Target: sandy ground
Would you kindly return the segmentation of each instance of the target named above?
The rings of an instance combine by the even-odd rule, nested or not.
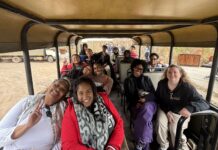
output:
[[[14,64],[16,63],[0,63],[0,120],[6,112],[18,101],[23,97],[24,97],[28,94],[24,64],[22,63]],[[53,80],[57,78],[56,63],[40,62],[31,62],[31,63],[33,78],[34,89],[35,93],[36,93],[45,89]],[[209,79],[206,77],[208,76],[210,72],[210,68],[187,67],[185,67],[191,79],[195,84],[198,89],[198,90],[204,97],[206,94]],[[218,107],[218,81],[215,81],[214,88],[213,92],[215,93],[212,98],[214,104],[215,102]]]
[[[17,63],[19,64],[11,63],[0,63],[0,118],[16,103],[22,98],[28,95],[28,91],[27,87],[25,70],[24,65],[23,63]],[[57,78],[56,73],[56,63],[38,62],[33,62],[31,63],[33,78],[34,89],[35,93],[36,93],[45,89],[53,80]]]

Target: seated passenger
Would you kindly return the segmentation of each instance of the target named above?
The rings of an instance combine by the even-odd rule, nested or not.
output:
[[[107,48],[107,46],[105,45],[102,46],[102,51],[96,54],[96,61],[99,62],[103,62],[101,63],[109,65],[110,63],[110,57],[108,53],[106,52]]]
[[[150,78],[147,76],[143,76],[143,70],[144,70],[143,66],[144,62],[142,60],[136,59],[132,61],[131,68],[131,72],[132,70],[131,76],[126,78],[124,82],[124,86],[125,94],[128,105],[128,109],[129,109],[131,114],[131,118],[129,118],[133,120],[134,135],[137,143],[135,150],[149,150],[149,146],[153,139],[153,122],[152,124],[153,115],[155,114],[156,110],[155,95],[154,97],[155,90]]]
[[[123,60],[120,61],[123,63],[132,63],[133,60],[134,59],[130,57],[130,51],[129,50],[125,50],[124,52],[124,56]]]
[[[63,66],[61,70],[61,74],[62,76],[66,76],[70,78],[71,80],[74,79],[75,79],[81,76],[82,74],[82,70],[85,65],[86,65],[85,63],[80,61],[80,58],[78,54],[73,54],[72,57],[72,63],[70,64],[69,65],[66,59],[65,59],[63,63]]]
[[[75,85],[74,94],[74,98],[70,99],[68,107],[65,112],[63,119],[62,126],[62,136],[61,134],[62,148],[64,150],[95,150],[93,149],[100,150],[120,150],[124,137],[123,122],[119,114],[109,98],[106,93],[101,93],[97,94],[96,87],[94,83],[91,79],[85,77],[81,77],[76,81]]]
[[[93,65],[96,60],[95,59],[95,55],[93,53],[92,49],[88,49],[85,51],[87,58],[86,56],[85,62],[86,64]]]
[[[147,67],[147,71],[150,72],[161,71],[165,68],[163,67],[167,67],[164,65],[159,63],[159,55],[156,53],[151,53],[150,56],[150,62],[148,62]]]
[[[132,45],[130,49],[130,57],[134,59],[137,59],[138,58],[138,54],[136,53],[136,49],[134,45]]]
[[[86,65],[83,69],[82,73],[84,74],[82,75],[90,78],[92,78],[93,74],[93,70],[91,65]]]
[[[24,98],[17,103],[3,118],[0,122],[0,147],[2,147],[6,150],[31,150],[29,149],[39,150],[60,149],[60,140],[61,124],[64,111],[66,106],[64,100],[66,100],[66,96],[68,93],[70,87],[70,83],[68,79],[63,78],[63,79],[56,80],[49,86],[45,92],[38,94],[34,95],[30,95]]]
[[[110,57],[111,64],[114,65],[116,62],[117,58],[119,55],[119,51],[118,47],[114,47],[113,50],[113,52]]]
[[[206,102],[203,98],[190,83],[187,78],[186,72],[180,67],[176,65],[171,65],[164,71],[164,79],[160,80],[157,88],[156,95],[157,101],[160,107],[158,111],[157,122],[157,140],[160,145],[160,150],[167,150],[169,146],[168,130],[170,133],[173,146],[175,143],[176,130],[178,121],[181,116],[183,116],[187,118],[184,123],[182,129],[181,134],[181,138],[180,142],[181,146],[180,149],[185,150],[189,150],[189,149],[186,143],[186,138],[183,132],[188,126],[189,121],[191,113],[210,108]]]
[[[101,62],[103,64],[104,68],[106,71],[108,76],[109,76],[113,79],[114,83],[114,85],[113,83],[114,87],[117,85],[118,81],[117,81],[115,73],[112,65],[110,61],[110,55],[105,51],[108,49],[106,45],[103,45],[102,47],[102,51],[96,54],[95,57],[96,62]]]
[[[83,43],[82,48],[79,55],[84,55],[85,56],[87,54],[85,53],[88,48],[88,44],[87,43]]]
[[[94,71],[93,76],[92,78],[96,85],[98,89],[98,91],[101,91],[101,86],[105,92],[109,95],[111,91],[113,85],[113,81],[112,78],[105,74],[104,71],[103,65],[100,63],[96,63],[98,62],[94,63],[93,68]]]

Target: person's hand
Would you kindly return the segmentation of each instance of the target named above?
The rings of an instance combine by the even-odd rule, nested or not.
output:
[[[67,59],[65,58],[64,57],[63,65],[68,65]]]
[[[107,63],[105,63],[104,65],[103,63],[103,68],[107,67]]]
[[[26,125],[29,129],[30,128],[34,126],[34,125],[38,123],[42,116],[42,114],[40,110],[43,104],[44,103],[41,103],[39,102],[36,107],[35,109],[30,116],[29,115],[28,121]]]
[[[191,116],[191,114],[188,110],[188,109],[184,107],[185,108],[182,108],[179,112],[180,115],[186,117],[187,118]]]
[[[168,113],[167,111],[167,116],[169,123],[173,123],[174,122],[174,118],[172,112],[170,110]]]
[[[140,108],[141,106],[141,104],[139,103],[136,104],[136,109]]]
[[[115,150],[110,147],[107,147],[106,150]]]
[[[108,146],[107,145],[106,150],[114,150],[115,148],[110,147],[112,146]]]
[[[146,99],[144,98],[140,98],[139,101],[141,103],[145,103]]]

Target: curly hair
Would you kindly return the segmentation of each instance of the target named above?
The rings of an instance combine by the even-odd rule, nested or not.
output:
[[[132,73],[133,71],[133,70],[136,66],[141,65],[143,66],[143,69],[145,69],[145,62],[142,60],[138,59],[134,59],[132,63],[131,64],[131,68],[130,66]]]

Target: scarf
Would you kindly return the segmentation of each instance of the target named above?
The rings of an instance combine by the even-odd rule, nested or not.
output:
[[[52,115],[51,121],[53,133],[54,135],[53,139],[53,143],[54,145],[60,140],[61,130],[61,124],[63,116],[63,115],[65,108],[65,104],[64,102],[61,102],[57,103],[52,106],[50,106],[50,110]],[[45,94],[38,94],[34,96],[32,100],[32,98],[27,98],[27,102],[25,106],[24,110],[21,114],[18,119],[18,124],[23,120],[29,116],[35,109],[38,103],[41,103],[43,100],[44,102]]]
[[[115,125],[115,123],[114,119],[112,115],[108,110],[105,105],[102,98],[98,95],[96,100],[92,105],[93,107],[93,111],[91,111],[87,108],[82,105],[78,100],[74,99],[72,99],[78,122],[82,143],[87,146],[97,150],[104,150],[104,148],[108,141],[109,137],[112,132]]]

